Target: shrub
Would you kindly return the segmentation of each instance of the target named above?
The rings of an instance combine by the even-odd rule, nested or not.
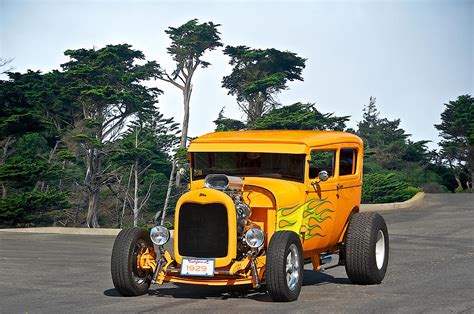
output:
[[[449,191],[447,187],[436,182],[430,182],[432,183],[427,183],[423,185],[422,186],[423,191],[427,193],[448,193]]]
[[[47,215],[48,211],[65,208],[70,206],[66,200],[67,193],[55,191],[42,192],[36,191],[30,192],[12,194],[0,201],[0,221],[2,221],[2,225],[9,225],[34,223],[42,225],[51,223],[52,219]]]
[[[421,191],[419,188],[413,187],[407,183],[398,179],[394,173],[374,173],[364,175],[363,179],[362,200],[363,203],[382,203],[399,202],[407,200],[414,196],[417,193]]]

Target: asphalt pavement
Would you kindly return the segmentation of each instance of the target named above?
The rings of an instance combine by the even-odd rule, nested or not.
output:
[[[113,286],[110,275],[110,257],[114,236],[13,233],[0,233],[0,313],[113,312],[244,312],[312,312],[403,313],[474,313],[474,194],[434,194],[427,195],[423,204],[413,208],[382,213],[388,225],[390,240],[390,258],[387,274],[382,285],[358,286],[348,280],[343,267],[333,268],[324,273],[315,273],[308,264],[304,276],[304,284],[299,300],[289,303],[273,303],[263,289],[250,291],[244,288],[204,287],[168,284],[161,286],[153,285],[147,295],[127,298],[119,296]]]

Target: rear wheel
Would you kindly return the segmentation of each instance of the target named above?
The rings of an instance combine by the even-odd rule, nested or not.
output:
[[[112,252],[111,263],[111,272],[113,284],[118,292],[124,296],[137,296],[146,293],[151,283],[152,273],[148,270],[141,269],[138,262],[141,255],[148,249],[153,251],[153,245],[147,231],[140,228],[132,228],[130,229],[125,229],[120,232],[115,240]]]
[[[275,233],[271,239],[268,249],[266,261],[266,277],[267,289],[270,296],[274,301],[280,301],[284,302],[293,301],[297,299],[300,293],[303,280],[304,262],[301,241],[296,233],[289,231],[280,231]]]
[[[389,242],[388,231],[383,217],[377,213],[357,213],[352,216],[348,227],[345,245],[345,266],[347,275],[352,282],[365,285],[370,284],[377,284],[381,283],[387,270],[389,254]]]

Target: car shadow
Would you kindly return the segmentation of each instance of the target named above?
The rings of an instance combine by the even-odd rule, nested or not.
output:
[[[323,272],[319,272],[310,270],[305,270],[304,273],[303,282],[303,286],[316,286],[330,284],[354,284],[347,278],[337,278],[333,276]]]
[[[166,298],[187,299],[214,299],[218,300],[237,299],[251,299],[260,302],[273,302],[266,291],[266,286],[262,285],[259,289],[254,289],[248,286],[197,286],[182,284],[174,284],[163,286],[151,286],[148,292],[148,296],[153,296]],[[352,284],[350,280],[346,278],[336,278],[328,274],[309,270],[305,270],[304,275],[303,286],[316,286],[328,284]],[[116,289],[108,289],[104,291],[104,295],[110,297],[119,297],[120,295]],[[156,289],[153,287],[159,287]]]
[[[108,289],[103,292],[104,295],[108,297],[122,297],[118,292],[116,289],[112,288],[110,289]]]
[[[149,295],[153,295],[159,297],[177,298],[198,299],[218,299],[222,300],[243,298],[241,299],[251,299],[262,302],[271,302],[270,298],[267,294],[265,285],[263,285],[259,288],[255,289],[248,285],[236,286],[197,286],[182,284],[173,284],[173,286],[167,287],[161,287],[155,290],[151,289],[148,292]]]

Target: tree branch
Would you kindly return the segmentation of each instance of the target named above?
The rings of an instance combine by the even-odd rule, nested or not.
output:
[[[144,198],[143,198],[138,210],[141,211],[142,207],[145,205],[149,198],[151,194],[151,189],[153,185],[154,181],[154,178],[150,183],[148,190]]]
[[[184,90],[184,86],[182,86],[174,81],[168,74],[165,74],[167,78],[168,79],[166,79],[162,77],[157,78],[159,79],[166,82],[170,83],[178,88],[182,90]]]

